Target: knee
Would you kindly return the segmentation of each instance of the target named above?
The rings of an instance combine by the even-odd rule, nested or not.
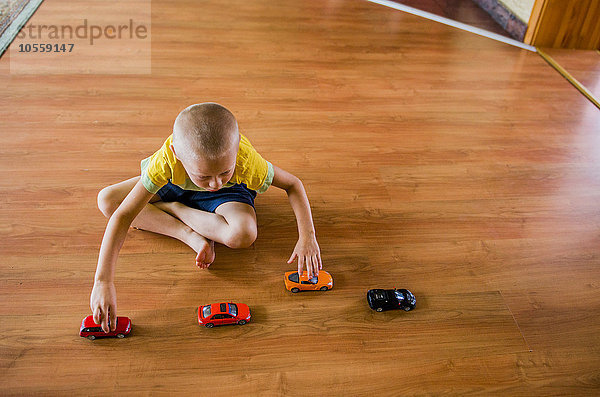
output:
[[[98,193],[97,200],[98,207],[101,212],[108,218],[114,213],[120,204],[118,200],[115,196],[114,192],[111,186],[104,188]]]
[[[249,223],[244,225],[238,225],[231,228],[231,231],[226,244],[228,247],[237,249],[240,248],[248,248],[253,244],[257,237],[257,229],[256,224]]]

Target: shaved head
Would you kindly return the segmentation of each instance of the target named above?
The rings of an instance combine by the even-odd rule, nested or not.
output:
[[[194,161],[200,159],[214,160],[225,155],[235,146],[237,153],[237,146],[239,142],[239,135],[237,122],[233,114],[227,108],[215,103],[202,103],[192,105],[181,111],[174,122],[173,133],[173,145],[178,157],[183,157],[189,161]]]

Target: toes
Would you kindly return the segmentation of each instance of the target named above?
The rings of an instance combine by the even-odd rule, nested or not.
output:
[[[201,249],[197,254],[195,260],[196,264],[199,268],[204,269],[208,268],[215,259],[214,242],[209,239],[208,245]]]
[[[211,264],[212,263],[204,262],[196,262],[196,264],[200,267],[204,269],[208,268]]]

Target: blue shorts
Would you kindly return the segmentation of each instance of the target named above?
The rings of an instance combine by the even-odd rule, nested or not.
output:
[[[199,191],[185,190],[169,182],[157,192],[163,202],[179,202],[189,207],[204,211],[213,213],[217,207],[226,202],[239,202],[247,204],[254,208],[254,202],[257,192],[247,188],[245,184],[236,184],[230,187],[223,188],[215,192],[205,191]]]

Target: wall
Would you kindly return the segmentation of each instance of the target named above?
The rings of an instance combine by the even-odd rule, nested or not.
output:
[[[499,0],[503,5],[517,17],[522,21],[526,23],[528,22],[532,11],[535,0]]]

